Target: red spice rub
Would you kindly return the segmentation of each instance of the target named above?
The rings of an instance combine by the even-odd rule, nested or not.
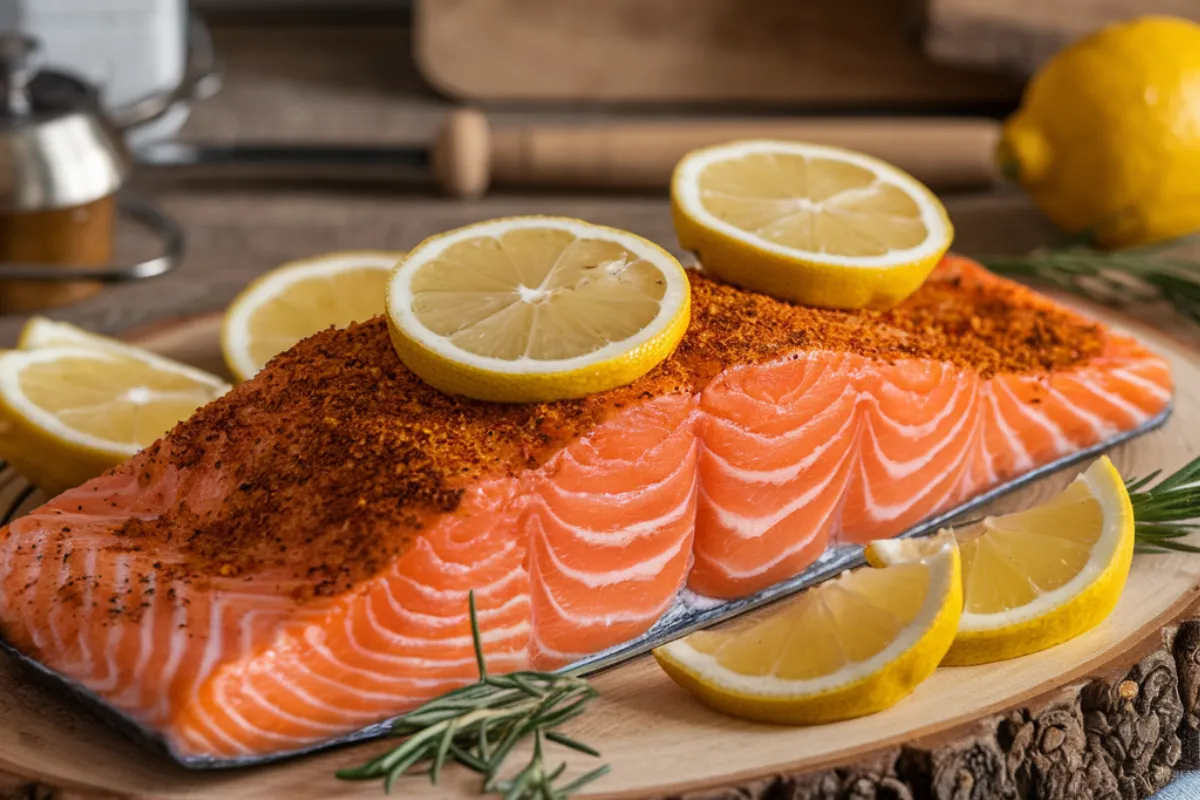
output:
[[[770,360],[803,350],[847,350],[878,359],[924,358],[948,361],[981,373],[1045,371],[1070,367],[1101,351],[1103,331],[1022,288],[967,269],[961,276],[952,265],[942,269],[911,298],[893,310],[845,312],[797,307],[694,275],[692,324],[675,355],[631,385],[579,400],[523,405],[496,405],[445,395],[418,380],[395,357],[383,319],[317,334],[276,358],[255,378],[197,412],[154,447],[147,474],[169,462],[179,467],[201,467],[188,473],[178,505],[159,518],[127,521],[120,530],[122,547],[153,549],[183,557],[168,568],[196,579],[267,574],[298,585],[297,597],[335,593],[378,572],[407,545],[429,515],[454,511],[464,486],[479,476],[512,473],[532,467],[624,405],[668,393],[696,391],[724,367]],[[217,502],[205,503],[214,482],[220,485]],[[199,476],[208,482],[207,495],[200,491]]]

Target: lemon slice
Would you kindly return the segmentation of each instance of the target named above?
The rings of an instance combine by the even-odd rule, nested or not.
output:
[[[114,338],[96,334],[69,323],[51,320],[47,318],[35,316],[30,319],[24,327],[18,342],[18,348],[25,350],[33,350],[51,348],[67,348],[93,350],[134,359],[169,370],[189,370],[208,379],[218,381],[216,377],[195,369],[184,364]]]
[[[1012,658],[1045,649],[1073,638],[1095,627],[1111,613],[1123,590],[1129,572],[1134,545],[1134,520],[1130,499],[1120,475],[1106,456],[1095,462],[1058,496],[1027,511],[990,518],[955,531],[963,556],[964,610],[956,639],[945,661],[949,664],[977,664]],[[879,564],[896,563],[916,556],[925,545],[918,540],[900,541],[873,542],[868,549],[868,561]]]
[[[34,315],[25,325],[19,338],[18,347],[23,350],[34,350],[52,348],[86,349],[136,360],[167,372],[180,371],[191,374],[203,382],[210,382],[221,388],[222,393],[228,390],[228,384],[220,377],[121,340],[91,332],[72,324]]]
[[[791,724],[816,724],[866,715],[892,706],[933,673],[953,641],[962,606],[959,552],[951,535],[917,560],[878,569],[866,568],[850,572],[805,592],[762,621],[725,630],[696,633],[655,650],[655,658],[671,678],[717,710],[748,719]]]
[[[237,296],[226,311],[221,337],[222,352],[227,365],[237,380],[247,380],[259,371],[274,356],[288,349],[304,338],[330,327],[345,327],[351,323],[365,321],[384,313],[384,298],[388,275],[405,253],[397,251],[348,251],[331,253],[282,265],[259,277]]]
[[[690,319],[690,286],[679,262],[656,244],[633,234],[568,218],[548,217],[514,217],[470,225],[427,239],[412,250],[393,274],[388,289],[388,318],[394,346],[402,361],[422,379],[444,392],[497,402],[534,402],[579,397],[630,383],[667,358],[683,335]]]
[[[672,211],[680,244],[697,255],[705,270],[724,280],[775,297],[809,305],[836,308],[890,307],[916,290],[948,249],[954,232],[943,206],[925,186],[899,169],[877,159],[844,149],[796,142],[752,140],[735,142],[693,151],[678,162],[671,184]]]
[[[106,350],[117,349],[137,350],[110,338],[91,333],[72,324],[51,320],[44,317],[34,316],[25,324],[17,344],[20,349],[30,350],[51,347],[77,347]]]
[[[229,387],[216,376],[102,337],[85,334],[90,344],[49,344],[45,340],[35,349],[6,351],[0,355],[0,455],[33,483],[51,494],[82,483],[121,462],[156,440],[200,406],[225,392]]]

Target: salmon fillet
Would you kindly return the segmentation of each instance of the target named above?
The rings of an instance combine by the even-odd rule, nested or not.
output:
[[[571,402],[502,406],[445,396],[418,381],[394,356],[383,320],[318,334],[278,357],[258,376],[207,406],[130,462],[55,499],[0,531],[0,634],[13,646],[161,735],[183,757],[239,758],[297,750],[389,717],[475,677],[465,600],[475,590],[490,670],[557,667],[645,632],[686,588],[717,599],[744,596],[799,573],[831,545],[893,535],[1002,482],[1139,425],[1169,405],[1172,381],[1165,361],[1141,347],[963,259],[948,258],[914,296],[892,311],[837,312],[796,307],[694,276],[692,326],[674,356],[630,386]]]

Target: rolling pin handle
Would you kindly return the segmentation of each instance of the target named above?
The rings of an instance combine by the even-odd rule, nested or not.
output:
[[[432,158],[434,172],[443,191],[458,198],[479,198],[493,181],[506,186],[587,189],[662,190],[669,186],[672,171],[680,158],[693,149],[745,138],[774,138],[834,145],[864,152],[892,163],[936,189],[978,188],[989,184],[996,178],[994,156],[1000,125],[991,119],[921,118],[750,120],[690,120],[674,122],[612,123],[592,126],[532,125],[490,129],[487,119],[480,111],[464,109],[451,112],[437,139]]]
[[[438,134],[432,154],[432,167],[439,186],[446,194],[459,198],[479,198],[486,192],[491,181],[492,159],[492,144],[489,124],[484,114],[474,109],[459,109],[450,113]]]

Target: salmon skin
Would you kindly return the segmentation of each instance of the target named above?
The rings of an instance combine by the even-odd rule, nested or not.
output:
[[[855,563],[868,538],[918,534],[1015,486],[1155,426],[1169,413],[1172,387],[1167,363],[1136,343],[962,259],[950,257],[912,298],[890,311],[837,312],[796,307],[695,276],[692,325],[674,356],[632,385],[572,402],[500,406],[441,395],[415,378],[395,358],[382,320],[318,334],[273,360],[262,373],[206,407],[127,463],[0,528],[0,634],[14,652],[161,743],[175,759],[190,766],[227,766],[264,761],[381,733],[386,719],[476,677],[465,599],[476,592],[488,669],[599,668],[811,584]]]

